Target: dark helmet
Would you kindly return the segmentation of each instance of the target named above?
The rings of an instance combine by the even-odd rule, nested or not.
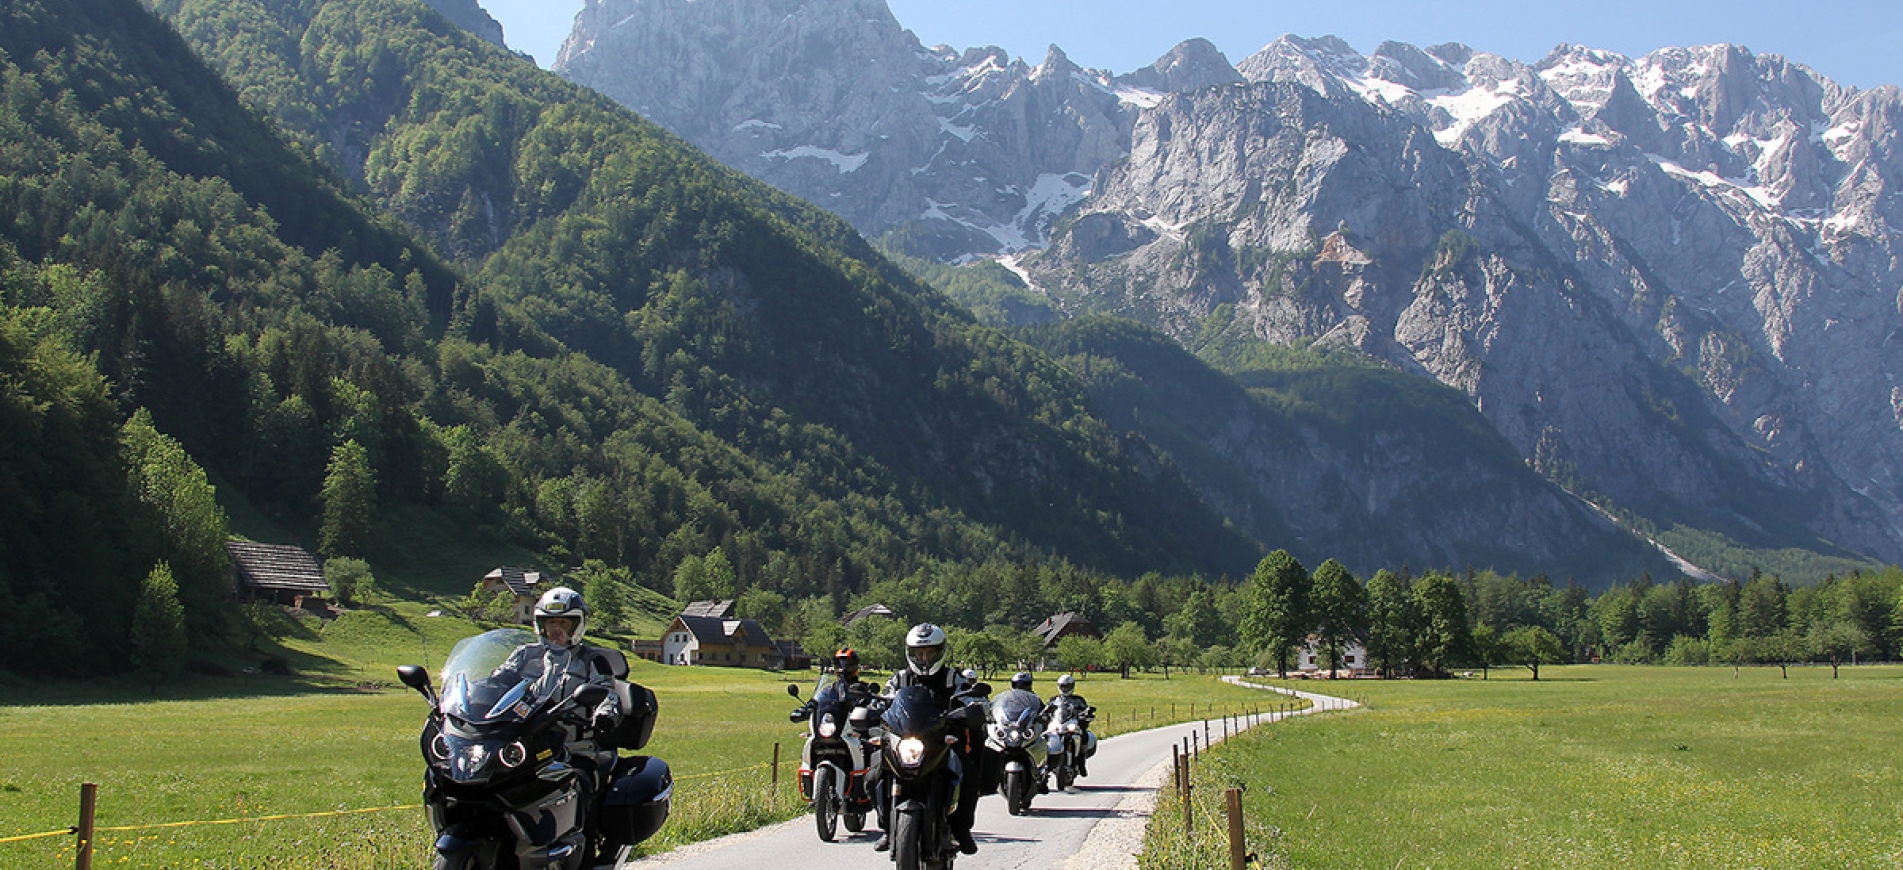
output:
[[[1029,691],[1033,684],[1033,676],[1028,672],[1019,672],[1012,677],[1010,685],[1013,689]]]
[[[833,656],[835,672],[843,678],[857,679],[860,668],[860,660],[856,651],[848,647],[837,650]]]

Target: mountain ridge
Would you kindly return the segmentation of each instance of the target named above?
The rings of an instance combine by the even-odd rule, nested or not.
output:
[[[1036,68],[992,50],[925,49],[893,22],[874,47],[844,37],[805,61],[848,69],[867,52],[916,64],[864,98],[908,107],[928,143],[853,137],[846,121],[741,85],[721,109],[748,133],[688,139],[720,159],[833,210],[903,252],[945,260],[998,255],[1058,312],[1131,314],[1185,342],[1218,307],[1233,304],[1255,338],[1350,348],[1461,390],[1535,469],[1654,535],[1710,529],[1748,549],[1796,546],[1896,562],[1903,554],[1903,376],[1890,370],[1883,342],[1899,328],[1892,226],[1903,226],[1895,125],[1903,91],[1843,87],[1797,63],[1730,45],[1667,49],[1636,58],[1564,44],[1531,65],[1452,43],[1422,48],[1389,41],[1366,57],[1336,38],[1282,37],[1231,67],[1205,46],[1186,42],[1149,69],[1123,76],[1078,69],[1055,47]],[[696,65],[644,66],[644,54],[580,23],[561,72],[610,93],[632,85],[679,93]],[[788,58],[792,43],[737,28],[656,35],[665,9],[718,16],[718,1],[608,0],[624,29],[672,42],[673,58],[710,57],[742,45],[764,57]],[[822,152],[861,159],[797,175],[760,155]],[[851,4],[788,1],[786,10],[837,10]],[[1285,137],[1263,126],[1284,111],[1296,122]],[[1179,81],[1158,74],[1178,66],[1199,72]],[[1362,135],[1387,143],[1370,159]]]

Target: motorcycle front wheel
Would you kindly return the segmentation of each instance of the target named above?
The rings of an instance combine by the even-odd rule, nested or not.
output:
[[[1024,774],[1018,771],[1007,771],[1004,787],[1008,814],[1015,816],[1024,814],[1027,808],[1026,796],[1027,792]]]
[[[893,827],[890,833],[892,852],[897,870],[921,870],[921,820],[915,812],[897,812],[893,818]]]
[[[440,853],[435,853],[432,865],[432,870],[475,870],[476,864],[474,856],[466,854],[453,859]]]
[[[860,833],[864,831],[866,826],[867,817],[865,813],[853,812],[848,812],[843,814],[843,822],[847,830],[852,833]]]
[[[838,798],[833,781],[834,771],[831,767],[822,765],[813,774],[813,785],[814,811],[818,836],[822,841],[831,842],[835,839],[838,820]]]

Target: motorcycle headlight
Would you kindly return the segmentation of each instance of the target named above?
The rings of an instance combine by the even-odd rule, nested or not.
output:
[[[908,767],[916,767],[922,762],[925,751],[925,744],[920,738],[908,737],[899,741],[897,748],[897,757],[901,764]]]
[[[448,761],[451,753],[447,738],[439,731],[431,742],[429,747],[431,756],[438,761]]]
[[[818,727],[818,733],[821,738],[831,738],[835,736],[838,729],[833,715],[829,713],[824,716]]]
[[[1067,733],[1077,733],[1079,729],[1077,724],[1073,722],[1074,723],[1066,723],[1065,729]]]
[[[527,751],[521,742],[515,742],[503,748],[496,756],[502,765],[508,768],[514,768],[520,766],[527,758]]]
[[[463,756],[464,770],[473,771],[479,770],[487,761],[489,757],[489,751],[482,744],[472,743],[463,748]]]

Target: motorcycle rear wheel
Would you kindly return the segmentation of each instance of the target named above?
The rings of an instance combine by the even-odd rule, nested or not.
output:
[[[865,813],[855,812],[848,812],[843,814],[843,824],[850,833],[862,833],[866,827],[867,817]]]
[[[1067,765],[1058,769],[1057,774],[1057,783],[1059,791],[1068,791],[1071,787],[1074,781],[1074,775],[1071,767]]]
[[[834,770],[830,767],[822,765],[813,775],[813,801],[817,832],[820,839],[825,842],[831,842],[835,839],[838,820],[838,796],[833,783]]]

